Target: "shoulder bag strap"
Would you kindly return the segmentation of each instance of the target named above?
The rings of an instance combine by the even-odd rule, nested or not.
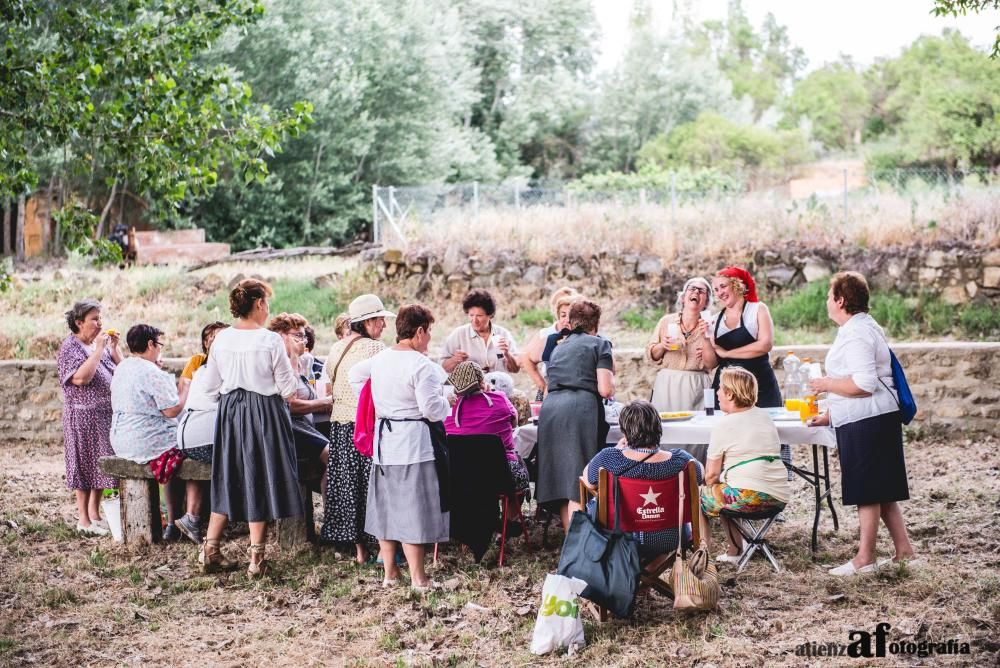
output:
[[[881,337],[889,353],[890,359],[890,377],[894,377],[894,363],[898,365],[898,361],[895,357],[894,353],[889,345],[887,340],[883,334]],[[901,404],[897,394],[900,388],[896,388],[896,393],[893,392],[884,381],[881,375],[877,375],[877,379],[888,392],[897,405],[897,407],[901,409]]]
[[[333,373],[331,377],[331,389],[336,380],[337,374],[339,367],[349,351],[354,344],[363,337],[359,336],[351,340],[346,346],[343,352],[337,362],[334,368]]]
[[[678,474],[679,493],[678,502],[678,526],[677,524],[678,537],[677,558],[683,560],[683,544],[684,530],[683,515],[686,492],[685,477],[686,465]],[[691,521],[696,521],[693,517]]]

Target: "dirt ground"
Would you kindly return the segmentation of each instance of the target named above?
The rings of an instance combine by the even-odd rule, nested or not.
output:
[[[842,528],[836,534],[826,513],[816,562],[808,554],[813,501],[809,489],[797,482],[787,521],[769,534],[784,570],[776,575],[761,558],[738,577],[730,566],[722,566],[723,593],[719,610],[708,614],[675,614],[669,600],[654,594],[641,594],[633,619],[600,624],[586,617],[587,647],[578,655],[533,656],[528,652],[545,573],[556,568],[559,538],[550,531],[548,549],[538,549],[540,535],[535,531],[530,554],[520,539],[514,540],[508,566],[498,570],[493,549],[480,567],[451,547],[431,575],[446,586],[439,592],[421,596],[405,588],[380,589],[381,573],[325,548],[284,555],[274,549],[276,575],[262,582],[249,582],[242,573],[204,576],[195,569],[195,547],[179,542],[134,553],[106,538],[82,538],[71,529],[76,511],[64,484],[61,449],[0,442],[0,665],[274,665],[458,665],[513,666],[587,663],[618,666],[693,665],[705,666],[836,665],[1000,665],[1000,442],[994,435],[912,434],[907,447],[912,496],[903,509],[923,565],[886,568],[871,576],[837,580],[824,571],[852,557],[857,529],[856,514],[838,505]],[[879,621],[890,624],[888,643],[967,642],[972,654],[939,657],[891,654],[883,658],[808,658],[794,654],[804,642],[849,644],[849,630],[874,631]],[[246,534],[233,536],[225,550],[245,560]],[[879,545],[881,556],[890,556],[891,546],[883,529]],[[806,449],[796,451],[796,463],[805,463]],[[715,527],[716,548],[722,535]]]

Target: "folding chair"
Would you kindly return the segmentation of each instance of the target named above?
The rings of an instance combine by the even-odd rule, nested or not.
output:
[[[513,503],[515,493],[504,446],[499,436],[492,434],[477,435],[448,435],[447,440],[451,473],[451,537],[471,547],[478,563],[488,548],[496,528],[499,500],[500,532],[500,549],[498,565],[503,566],[505,557],[508,519],[521,520],[526,544],[530,543],[521,508]],[[438,548],[435,544],[434,557],[436,562]]]
[[[626,478],[617,478],[622,509],[619,519],[619,525],[624,532],[657,531],[674,528],[683,531],[683,526],[678,527],[678,506],[680,495],[680,475],[669,479],[656,481]],[[592,490],[580,479],[580,501],[584,508],[591,497],[597,498],[596,518],[599,526],[609,527],[609,517],[614,517],[614,495],[612,487],[613,476],[602,467],[598,473],[597,490]],[[676,557],[676,548],[665,553],[641,560],[640,589],[651,588],[667,596],[673,597],[673,592],[669,584],[660,578],[663,572],[671,568]],[[683,524],[691,523],[692,529],[692,545],[699,545],[701,536],[699,520],[700,514],[696,463],[690,460],[684,469],[685,503],[683,510]],[[603,606],[597,605],[599,621],[606,621],[609,612]]]
[[[775,572],[780,572],[781,568],[774,556],[765,538],[776,517],[784,509],[771,509],[755,512],[741,512],[724,509],[719,513],[731,520],[748,545],[737,565],[737,573],[742,572],[755,552],[759,549],[769,561]]]

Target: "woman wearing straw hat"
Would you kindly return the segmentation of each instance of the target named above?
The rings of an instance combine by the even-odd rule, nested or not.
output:
[[[326,359],[323,376],[330,379],[333,402],[330,431],[330,454],[326,469],[325,512],[320,534],[325,541],[355,545],[357,563],[365,563],[369,558],[368,545],[375,540],[364,532],[368,483],[371,467],[371,459],[359,453],[354,444],[354,433],[358,399],[351,387],[348,377],[350,369],[357,363],[375,356],[387,347],[379,340],[386,325],[386,317],[394,318],[395,314],[385,309],[381,300],[375,294],[366,294],[353,299],[348,310],[348,328],[345,336],[333,345]]]

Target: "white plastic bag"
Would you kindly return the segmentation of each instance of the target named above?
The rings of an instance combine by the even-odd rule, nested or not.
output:
[[[533,654],[539,655],[548,653],[560,647],[569,647],[573,652],[585,647],[584,632],[577,598],[587,585],[583,580],[555,574],[548,574],[543,585],[542,596],[542,603],[539,609],[530,649]]]
[[[108,524],[113,540],[117,542],[123,542],[123,537],[121,523],[120,498],[103,498],[101,503],[103,514]]]

